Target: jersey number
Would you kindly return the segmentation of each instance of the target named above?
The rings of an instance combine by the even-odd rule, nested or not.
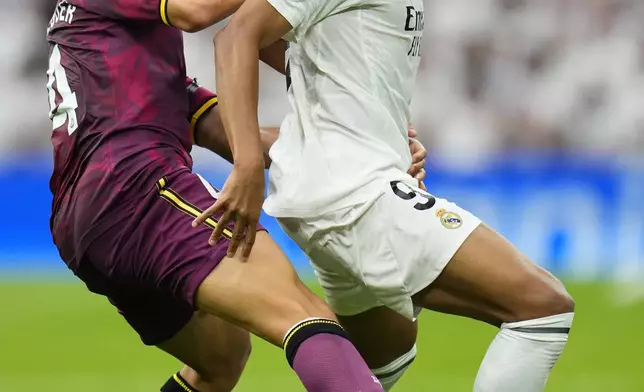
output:
[[[423,199],[423,201],[415,204],[414,208],[421,211],[431,209],[436,203],[436,199],[431,195],[421,190],[410,186],[406,184],[401,181],[392,181],[390,184],[393,191],[397,196],[404,200],[413,200],[417,198]]]
[[[78,122],[76,112],[78,104],[75,92],[71,91],[66,72],[61,62],[61,53],[58,45],[55,45],[49,60],[48,79],[47,87],[49,98],[50,111],[49,116],[53,123],[53,129],[55,130],[61,127],[67,123],[67,131],[69,135],[73,134],[78,128]],[[57,92],[63,100],[60,104],[56,105]]]

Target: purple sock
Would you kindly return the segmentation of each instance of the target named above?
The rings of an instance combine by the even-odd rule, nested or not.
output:
[[[352,343],[343,337],[334,334],[322,333],[311,336],[302,343],[298,349],[293,362],[293,368],[308,392],[383,392],[382,387]]]

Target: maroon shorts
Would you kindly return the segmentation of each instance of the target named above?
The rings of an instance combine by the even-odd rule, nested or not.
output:
[[[203,178],[185,169],[163,177],[138,197],[125,197],[118,206],[111,206],[100,211],[102,225],[91,225],[93,239],[89,245],[80,245],[83,235],[73,235],[74,241],[56,241],[63,258],[78,277],[83,280],[91,291],[105,295],[139,334],[143,342],[148,345],[156,345],[170,339],[187,324],[195,310],[195,295],[201,283],[221,261],[225,257],[231,232],[230,226],[215,246],[208,246],[208,240],[218,220],[210,218],[206,225],[196,228],[191,227],[192,219],[215,202],[216,192]],[[94,219],[91,214],[83,213],[80,220],[84,221]]]

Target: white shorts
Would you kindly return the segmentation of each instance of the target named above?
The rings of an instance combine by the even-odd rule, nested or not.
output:
[[[355,208],[337,211],[318,218],[280,218],[279,222],[288,235],[305,251],[325,292],[329,304],[335,313],[346,316],[358,314],[375,307],[386,306],[414,321],[419,309],[414,308],[411,297],[431,284],[440,274],[462,244],[481,222],[477,217],[445,199],[436,198],[421,190],[399,181],[386,182],[384,193],[377,199],[351,224],[338,227],[334,222],[343,221]]]

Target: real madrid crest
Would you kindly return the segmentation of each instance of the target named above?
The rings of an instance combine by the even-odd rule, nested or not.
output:
[[[436,213],[437,217],[439,217],[442,225],[448,229],[457,229],[461,227],[463,223],[462,217],[456,213],[448,211],[444,209],[439,209]]]

